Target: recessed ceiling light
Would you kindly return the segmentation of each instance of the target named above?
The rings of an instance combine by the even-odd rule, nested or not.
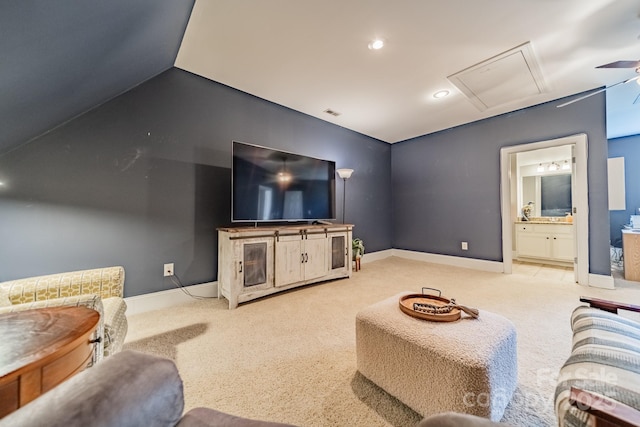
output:
[[[375,39],[369,43],[368,48],[372,50],[378,50],[384,47],[384,41],[381,39]]]
[[[433,94],[433,97],[438,99],[443,98],[449,95],[451,93],[447,90],[441,90]]]

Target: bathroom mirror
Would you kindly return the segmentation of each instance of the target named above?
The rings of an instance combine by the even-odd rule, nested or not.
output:
[[[571,174],[566,174],[562,175],[540,176],[541,182],[540,188],[541,190],[541,216],[546,217],[562,217],[571,212],[572,203],[571,194]]]
[[[526,176],[522,176],[522,195],[523,205],[530,201],[534,201],[534,208],[532,216],[541,217],[564,217],[567,213],[571,212],[572,205],[571,192],[571,174],[556,174],[558,175]]]

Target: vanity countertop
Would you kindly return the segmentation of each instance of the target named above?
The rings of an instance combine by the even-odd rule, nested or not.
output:
[[[562,225],[573,225],[573,222],[569,222],[564,220],[564,218],[561,220],[556,221],[544,220],[531,220],[527,221],[517,220],[514,222],[517,224],[541,224]]]

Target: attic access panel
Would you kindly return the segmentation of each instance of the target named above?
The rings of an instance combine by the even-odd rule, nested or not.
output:
[[[459,72],[447,78],[481,111],[542,93],[546,91],[546,86],[532,48],[529,42],[517,47]]]

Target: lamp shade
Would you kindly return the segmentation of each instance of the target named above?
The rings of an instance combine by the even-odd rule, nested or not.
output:
[[[343,168],[339,169],[336,170],[336,171],[339,177],[343,179],[347,179],[350,178],[354,171],[353,169]]]

